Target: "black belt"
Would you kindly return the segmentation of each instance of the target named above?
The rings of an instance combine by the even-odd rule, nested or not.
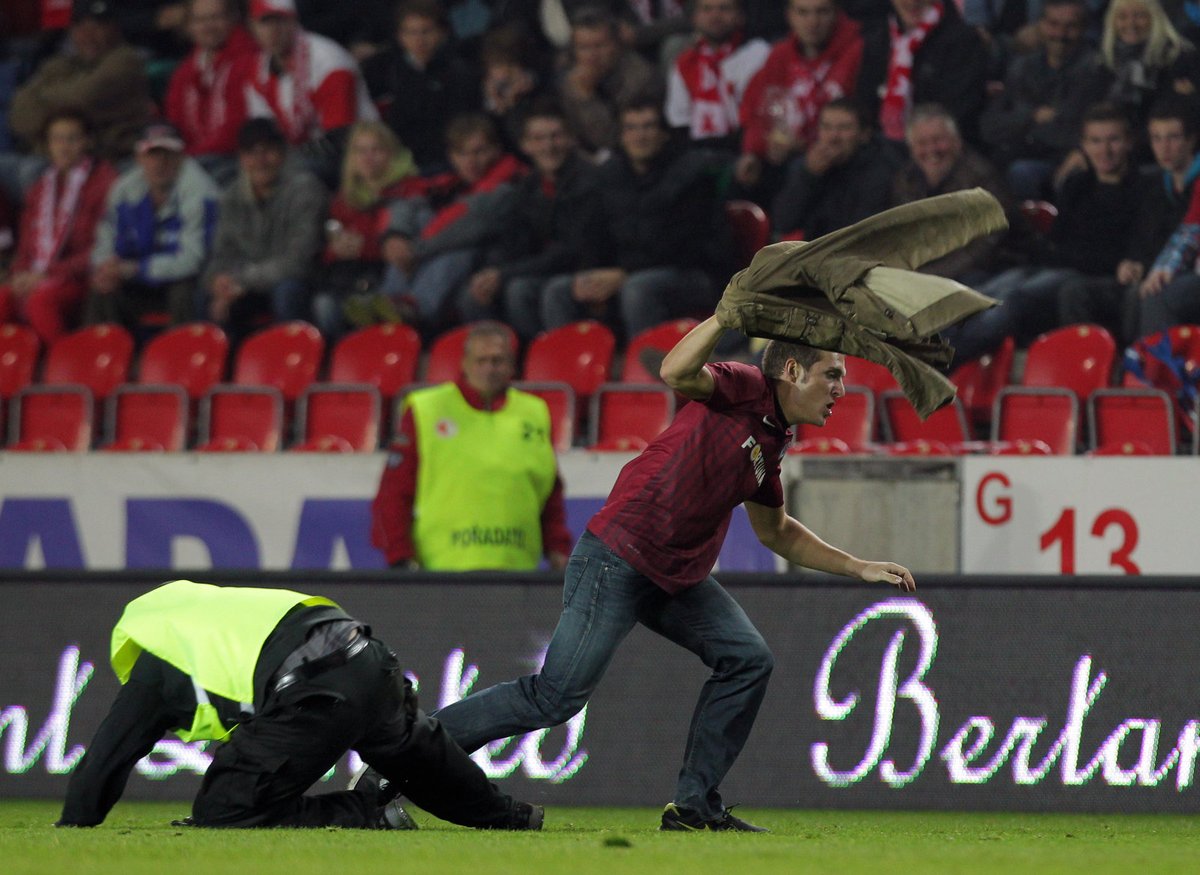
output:
[[[296,683],[307,680],[327,671],[344,665],[366,648],[370,642],[369,636],[356,630],[351,640],[343,646],[316,659],[305,662],[278,676],[270,686],[271,690],[277,693]]]

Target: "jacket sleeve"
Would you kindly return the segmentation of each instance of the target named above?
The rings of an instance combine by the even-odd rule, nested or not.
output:
[[[158,284],[173,282],[193,277],[199,273],[211,247],[217,212],[215,193],[206,175],[196,165],[195,174],[201,174],[202,180],[189,184],[188,177],[196,178],[185,170],[180,182],[180,223],[178,249],[174,252],[152,255],[142,260],[139,278],[146,282]]]
[[[517,194],[514,186],[506,184],[488,192],[467,197],[463,215],[430,237],[423,236],[413,244],[413,251],[420,258],[427,258],[447,252],[481,246],[500,235],[515,211]]]
[[[152,751],[157,741],[178,724],[173,711],[165,700],[161,683],[161,660],[142,652],[127,683],[121,689],[70,779],[62,812],[57,826],[93,826],[101,824],[123,793],[128,778],[137,762]]]
[[[288,222],[289,226],[285,246],[264,259],[241,266],[238,273],[244,285],[252,289],[267,290],[284,280],[302,278],[309,273],[322,245],[322,227],[327,208],[327,199],[324,189],[315,178],[306,174],[299,177],[285,178],[282,183],[286,188]]]
[[[93,267],[102,263],[112,257],[115,253],[118,217],[117,212],[119,194],[118,185],[114,184],[110,189],[106,197],[101,217],[96,227],[95,238],[91,253],[90,260]]]
[[[384,555],[386,562],[392,567],[416,558],[412,537],[412,528],[418,458],[414,418],[411,409],[406,408],[402,416],[398,438],[393,445],[383,472],[377,494],[372,504],[372,542]]]
[[[47,272],[51,277],[85,280],[89,271],[91,252],[94,245],[97,229],[103,217],[106,195],[115,177],[115,173],[108,164],[102,164],[93,170],[93,178],[88,181],[81,196],[67,242],[68,251],[64,251],[63,256],[50,264]]]

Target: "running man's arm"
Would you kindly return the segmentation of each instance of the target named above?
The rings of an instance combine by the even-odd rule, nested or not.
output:
[[[762,544],[791,563],[816,570],[860,579],[867,582],[885,582],[908,592],[915,591],[917,585],[908,569],[894,562],[878,562],[861,560],[825,542],[797,520],[786,514],[782,507],[771,507],[746,501],[744,505],[754,532]]]
[[[716,317],[712,316],[700,323],[679,341],[664,358],[660,370],[660,376],[668,386],[689,399],[704,401],[712,396],[715,386],[714,378],[705,366],[716,345],[726,330],[718,324]]]

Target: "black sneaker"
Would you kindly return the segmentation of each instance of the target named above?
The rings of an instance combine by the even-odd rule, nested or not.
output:
[[[395,830],[415,830],[419,828],[417,823],[403,807],[399,799],[394,799],[383,806],[379,814],[378,825],[380,829]]]
[[[352,777],[346,789],[369,795],[379,809],[377,823],[378,828],[393,830],[417,830],[418,825],[408,812],[404,809],[399,800],[400,792],[398,787],[394,787],[390,781],[378,771],[364,764]]]
[[[509,816],[509,822],[507,828],[511,830],[526,830],[537,831],[542,829],[544,818],[544,807],[525,802],[515,801]]]
[[[660,831],[724,831],[769,832],[766,828],[753,825],[732,814],[731,808],[727,808],[716,818],[704,819],[694,810],[680,807],[671,802],[664,809],[661,820]]]

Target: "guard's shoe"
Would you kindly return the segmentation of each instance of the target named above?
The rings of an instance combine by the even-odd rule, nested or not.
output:
[[[364,763],[352,776],[347,786],[348,790],[357,791],[373,795],[377,804],[383,806],[400,795],[400,788],[393,786],[389,779],[373,768]]]
[[[509,816],[508,830],[528,830],[537,831],[542,829],[544,818],[544,807],[526,802],[515,801]]]
[[[726,808],[719,816],[709,819],[702,818],[699,813],[691,809],[678,807],[675,803],[670,803],[664,809],[661,820],[660,831],[724,831],[769,832],[766,828],[753,825],[732,814],[731,808]]]
[[[397,830],[418,830],[418,824],[402,806],[399,799],[394,799],[382,807],[379,818],[379,825],[380,829]]]

